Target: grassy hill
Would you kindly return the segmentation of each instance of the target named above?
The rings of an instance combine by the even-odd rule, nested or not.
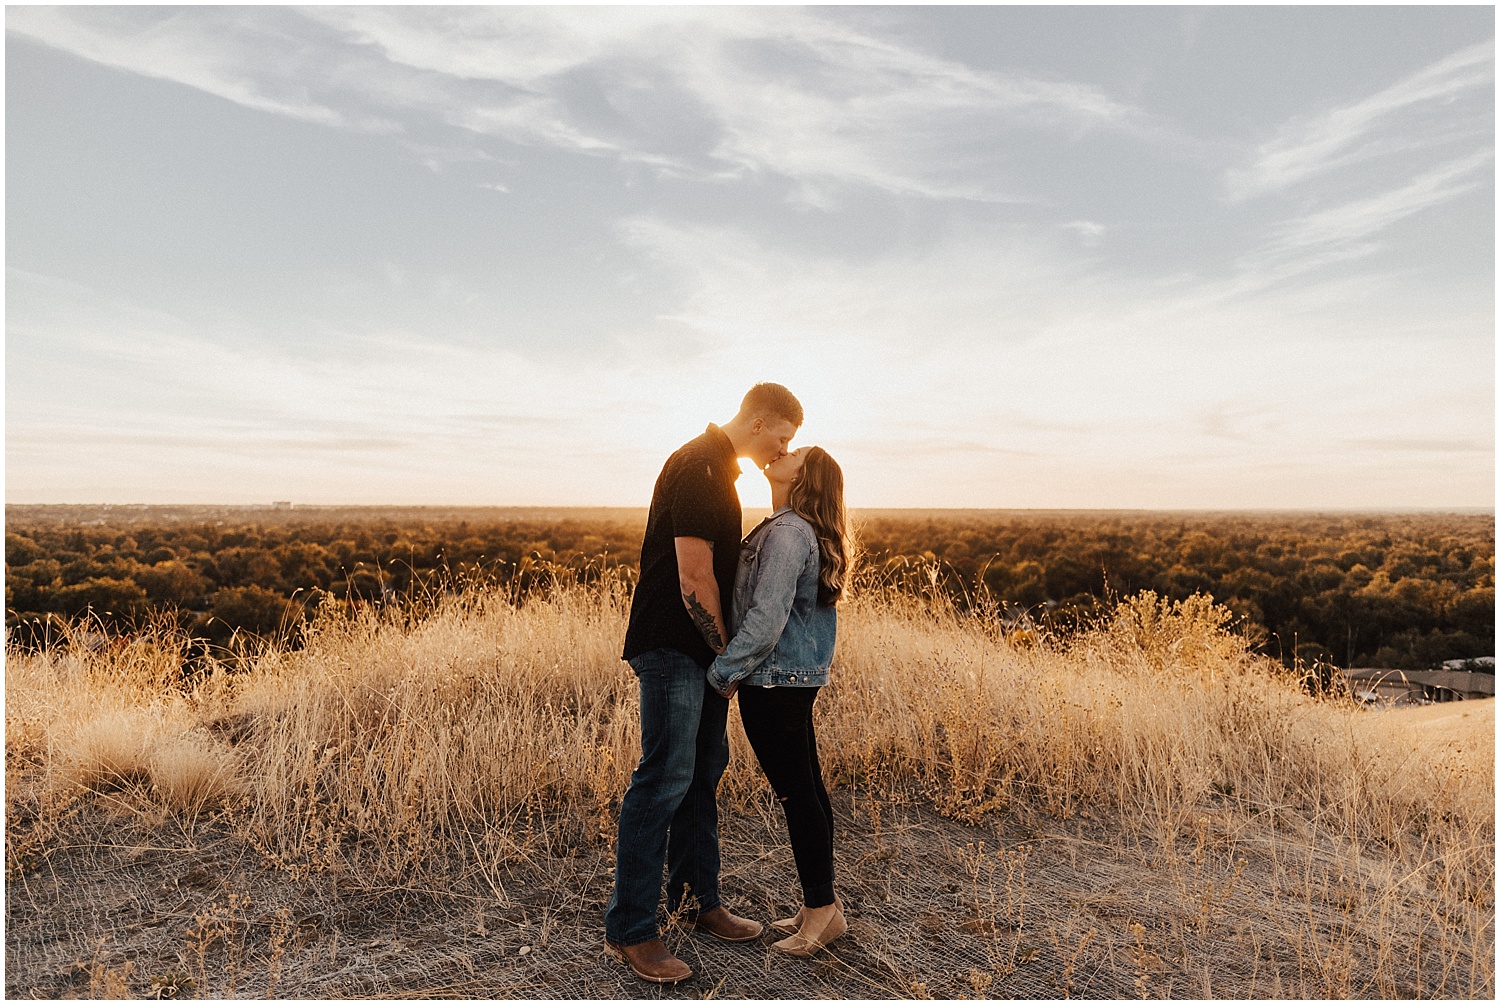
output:
[[[888,592],[861,597],[843,609],[834,681],[818,699],[820,752],[836,801],[839,885],[852,919],[851,935],[813,962],[780,959],[765,945],[729,947],[686,934],[668,918],[667,937],[699,975],[666,993],[639,983],[600,954],[615,810],[638,751],[635,678],[618,658],[628,595],[618,578],[528,596],[475,592],[402,609],[321,612],[303,648],[267,651],[239,672],[187,661],[181,640],[167,632],[109,642],[88,634],[41,654],[11,653],[6,663],[7,995],[641,997],[1494,996],[1494,703],[1386,713],[1305,695],[1282,669],[1225,629],[1231,614],[1202,597],[1169,603],[1146,593],[1123,600],[1100,627],[1060,640],[967,617],[941,601]],[[722,788],[725,899],[764,920],[792,907],[797,886],[778,810],[732,717],[733,764]]]

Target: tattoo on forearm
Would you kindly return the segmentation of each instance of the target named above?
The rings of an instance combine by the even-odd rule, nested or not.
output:
[[[716,652],[723,652],[724,644],[716,620],[697,598],[696,592],[682,595],[691,618],[709,646]]]

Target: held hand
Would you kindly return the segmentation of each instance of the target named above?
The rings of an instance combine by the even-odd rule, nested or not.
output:
[[[711,684],[716,693],[727,699],[731,699],[737,691],[739,685],[739,681],[734,681],[729,684],[727,688],[722,691],[715,687]]]

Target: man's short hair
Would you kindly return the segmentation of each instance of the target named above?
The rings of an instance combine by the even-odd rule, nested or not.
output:
[[[796,397],[784,386],[774,382],[761,382],[753,386],[743,398],[739,414],[750,420],[756,417],[783,419],[800,428],[804,419],[803,407]]]

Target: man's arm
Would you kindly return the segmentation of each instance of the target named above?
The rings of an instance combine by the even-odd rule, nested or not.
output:
[[[713,569],[713,543],[702,538],[676,536],[674,540],[682,598],[691,619],[711,649],[716,653],[724,652],[728,636],[722,612],[720,593]]]

